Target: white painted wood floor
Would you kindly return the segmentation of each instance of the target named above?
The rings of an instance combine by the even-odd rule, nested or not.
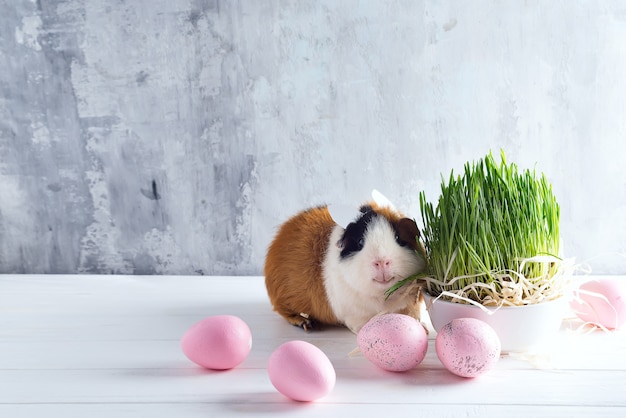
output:
[[[572,331],[578,322],[567,320],[558,338],[535,358],[503,357],[495,370],[474,380],[459,378],[446,371],[436,357],[432,331],[429,351],[423,363],[411,372],[395,373],[379,370],[360,355],[348,355],[356,346],[356,336],[341,327],[306,333],[286,323],[270,307],[262,277],[62,276],[0,275],[0,417],[179,417],[244,416],[392,416],[433,417],[626,416],[626,337],[623,331],[613,333]],[[320,347],[330,358],[337,371],[337,385],[328,396],[312,404],[289,401],[272,387],[265,368],[270,354],[281,343],[294,339],[306,340]],[[253,332],[252,354],[237,369],[221,372],[202,370],[185,358],[180,348],[180,338],[191,325],[207,316],[233,313],[247,322]]]

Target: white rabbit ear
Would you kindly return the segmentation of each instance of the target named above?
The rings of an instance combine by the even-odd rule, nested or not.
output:
[[[397,211],[396,206],[386,197],[380,192],[378,190],[374,189],[372,191],[372,197],[374,201],[378,206],[383,207],[389,207],[392,211]]]
[[[357,213],[354,207],[348,205],[334,204],[328,204],[327,207],[330,214],[334,221],[339,225],[344,228],[356,218]]]

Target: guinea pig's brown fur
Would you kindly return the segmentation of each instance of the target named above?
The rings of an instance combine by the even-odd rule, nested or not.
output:
[[[344,229],[336,224],[325,205],[300,212],[282,225],[268,250],[264,272],[267,291],[274,310],[284,317],[289,323],[306,329],[319,323],[337,325],[345,325],[356,332],[365,318],[360,319],[350,324],[338,318],[332,306],[341,307],[344,312],[359,304],[362,295],[350,294],[355,289],[359,289],[360,285],[350,287],[340,286],[328,281],[337,280],[332,271],[337,263],[342,266],[339,256],[341,242],[336,239],[343,236]],[[362,207],[362,212],[366,210],[375,212],[375,216],[382,216],[392,225],[396,233],[413,252],[417,249],[419,232],[413,220],[405,218],[399,213],[387,207],[381,207],[372,202]],[[384,289],[380,290],[376,288],[369,293],[375,292],[375,299],[380,294],[381,303],[375,301],[376,306],[388,303],[384,299]],[[409,306],[405,303],[401,306],[403,313],[414,312],[415,306]],[[336,256],[336,260],[329,264],[328,258]],[[401,311],[395,303],[393,311]],[[417,298],[413,298],[413,305],[417,304]],[[330,300],[327,291],[332,291]],[[367,305],[365,314],[369,315]],[[335,245],[340,248],[328,248]],[[372,316],[380,312],[372,312]],[[345,274],[350,277],[355,274]],[[415,269],[421,264],[417,263]]]
[[[283,224],[268,251],[264,271],[267,291],[275,310],[289,321],[292,325],[302,326],[310,323],[308,316],[314,314],[316,320],[323,323],[336,324],[337,320],[328,303],[322,275],[322,262],[327,249],[330,234],[336,225],[326,207],[323,206],[309,209],[293,217]],[[311,294],[321,295],[312,299]],[[302,308],[294,310],[296,306]]]

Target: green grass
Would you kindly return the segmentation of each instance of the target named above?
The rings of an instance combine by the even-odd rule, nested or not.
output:
[[[545,176],[529,170],[520,171],[515,164],[508,164],[503,151],[498,163],[491,153],[479,161],[466,164],[463,173],[457,176],[452,173],[448,179],[442,178],[441,193],[435,205],[427,201],[425,194],[420,192],[420,208],[424,226],[423,237],[427,258],[426,272],[408,279],[422,281],[427,292],[434,296],[442,295],[445,299],[460,301],[468,299],[484,305],[521,305],[550,299],[560,291],[559,279],[562,268],[559,231],[560,207]]]

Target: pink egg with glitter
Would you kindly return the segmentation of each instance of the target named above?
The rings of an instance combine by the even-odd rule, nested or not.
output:
[[[299,340],[293,340],[280,345],[270,356],[267,369],[270,380],[274,387],[281,393],[292,400],[304,402],[311,402],[323,397],[333,390],[336,380],[336,372],[331,362],[324,352],[313,344]]]
[[[597,325],[610,330],[621,328],[626,321],[626,288],[620,279],[599,279],[597,280],[592,280],[582,284],[574,293],[574,298],[570,304],[571,308],[577,316],[585,322]]]
[[[436,352],[443,365],[451,372],[459,376],[471,378],[476,377],[492,369],[498,361],[501,353],[501,344],[498,336],[492,327],[483,321],[472,318],[459,318],[451,321],[440,329],[436,338]]]
[[[409,370],[414,368],[422,362],[427,352],[428,344],[428,337],[424,328],[415,318],[401,314],[383,314],[373,318],[362,327],[357,336],[357,342],[360,350],[367,359],[378,367],[389,371],[400,372]]]
[[[238,317],[230,315],[219,315],[206,318],[192,326],[184,335],[181,340],[181,346],[184,353],[190,360],[204,368],[218,370],[225,370],[233,368],[242,363],[251,351],[252,338],[250,329],[246,323]]]

